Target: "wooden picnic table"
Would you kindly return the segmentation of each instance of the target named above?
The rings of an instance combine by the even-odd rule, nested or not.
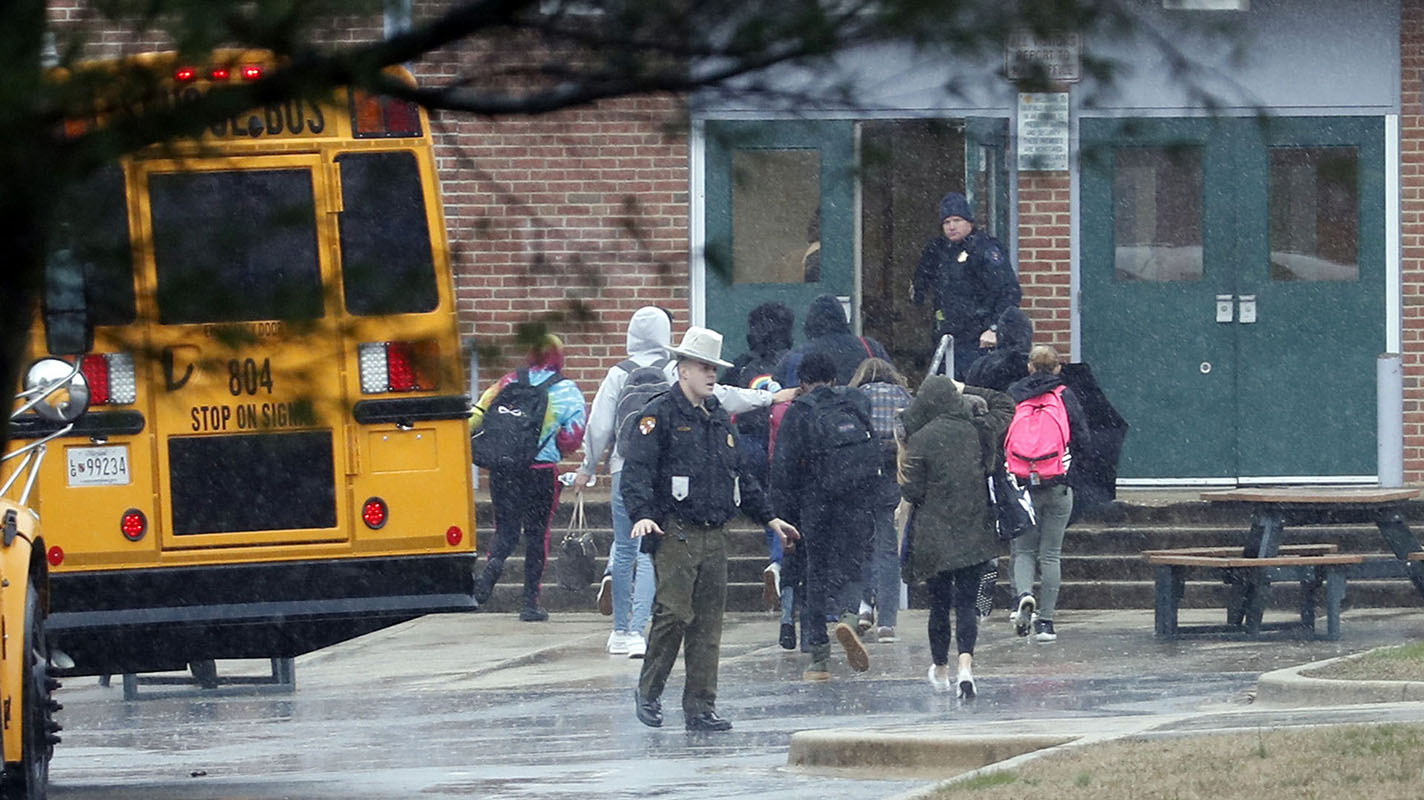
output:
[[[1330,565],[1332,574],[1351,578],[1408,577],[1424,599],[1424,549],[1405,521],[1405,504],[1419,497],[1419,489],[1391,489],[1368,487],[1260,487],[1202,492],[1201,499],[1212,503],[1240,505],[1250,514],[1250,527],[1241,550],[1241,559],[1274,559],[1301,551],[1298,546],[1284,545],[1285,528],[1310,525],[1374,523],[1396,560],[1350,560],[1346,563]],[[1232,601],[1227,624],[1259,626],[1259,615],[1254,622],[1249,617],[1264,607],[1273,570],[1261,569],[1255,579],[1241,582],[1238,588],[1240,596]]]

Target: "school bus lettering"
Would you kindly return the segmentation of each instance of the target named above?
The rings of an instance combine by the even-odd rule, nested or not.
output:
[[[270,104],[259,110],[215,123],[209,129],[210,134],[217,137],[235,136],[257,138],[267,136],[321,134],[326,131],[326,118],[320,105],[299,99]],[[199,102],[205,93],[202,87],[191,85],[174,90],[173,101],[180,106]]]
[[[234,396],[241,396],[242,394],[255,395],[260,388],[265,388],[268,395],[272,393],[273,386],[270,359],[263,359],[260,367],[251,357],[240,361],[232,358],[228,363],[229,377],[229,391]]]
[[[313,404],[307,400],[294,402],[256,403],[229,405],[204,405],[190,407],[190,427],[193,432],[224,432],[230,430],[256,430],[315,426],[317,420]]]
[[[229,406],[212,406],[204,405],[192,407],[190,411],[191,423],[191,430],[196,432],[226,431],[233,417],[233,409]]]

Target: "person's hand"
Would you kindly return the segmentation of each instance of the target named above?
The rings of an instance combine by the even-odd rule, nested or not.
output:
[[[766,525],[777,533],[782,543],[783,549],[794,549],[794,541],[800,540],[801,536],[797,528],[790,524],[779,518],[773,518]]]
[[[586,486],[590,485],[595,475],[581,471],[578,471],[575,476],[574,483],[574,488],[576,495],[581,495]]]
[[[796,387],[788,387],[779,390],[773,394],[773,403],[781,403],[794,401],[800,388]]]
[[[634,523],[630,534],[631,538],[637,539],[649,534],[654,534],[659,536],[663,535],[663,531],[654,520],[647,518],[643,518]]]
[[[979,341],[980,348],[989,349],[996,347],[998,341],[996,332],[991,330],[986,330],[981,335]]]
[[[909,297],[913,304],[920,305],[920,303],[916,295],[916,291],[913,283],[908,286],[909,293]]]

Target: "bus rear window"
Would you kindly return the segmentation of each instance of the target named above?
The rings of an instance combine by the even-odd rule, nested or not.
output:
[[[359,315],[377,315],[434,311],[439,301],[424,194],[415,155],[410,152],[343,153],[335,159],[340,166],[343,207],[339,226],[345,302],[348,312]]]
[[[84,268],[87,306],[93,325],[120,325],[132,323],[136,316],[132,256],[123,170],[118,164],[111,164],[83,179],[70,184],[61,197],[49,250],[51,254],[66,249]]]
[[[160,322],[164,324],[310,319],[322,316],[323,308],[312,175],[309,169],[258,170],[152,174],[149,181]]]

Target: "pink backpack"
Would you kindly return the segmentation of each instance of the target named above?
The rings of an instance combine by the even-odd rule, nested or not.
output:
[[[1071,462],[1069,451],[1070,432],[1066,407],[1061,396],[1066,387],[1060,386],[1053,390],[1018,403],[1005,437],[1005,457],[1007,470],[1018,478],[1028,480],[1030,486],[1036,486],[1047,480],[1065,475]]]

